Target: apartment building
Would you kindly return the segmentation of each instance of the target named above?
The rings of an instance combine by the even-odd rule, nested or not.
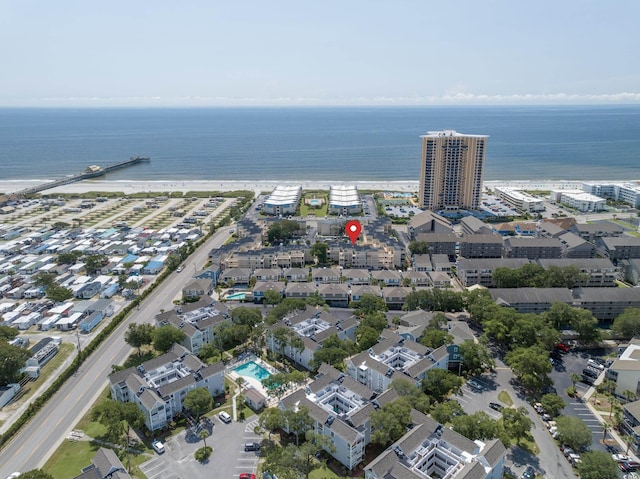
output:
[[[416,342],[406,339],[392,331],[382,331],[382,340],[367,350],[345,360],[345,374],[378,393],[385,391],[394,379],[403,379],[411,381],[418,385],[425,378],[428,371],[432,369],[447,369],[449,356],[446,346],[435,349],[428,348]]]
[[[495,287],[496,285],[493,279],[493,273],[498,268],[518,269],[529,263],[529,259],[521,258],[484,258],[470,259],[462,258],[458,260],[456,274],[461,283],[466,287],[474,285],[478,285],[486,287]]]
[[[498,235],[484,233],[486,234],[478,234],[464,235],[459,241],[459,256],[466,258],[501,258],[503,255],[504,242],[502,237]]]
[[[504,240],[504,253],[505,257],[514,258],[526,258],[530,259],[551,258],[562,258],[563,246],[559,239],[555,238],[512,237]]]
[[[412,422],[405,435],[366,466],[364,479],[502,479],[504,472],[504,463],[507,450],[499,439],[485,441],[473,441],[450,429],[416,410],[411,410]]]
[[[202,387],[207,389],[213,397],[224,393],[224,365],[220,362],[210,365],[205,364],[183,346],[174,344],[170,352],[148,361],[139,366],[114,373],[109,376],[111,396],[115,400],[121,402],[134,402],[144,414],[146,427],[152,431],[164,428],[183,410],[183,400],[189,390]]]

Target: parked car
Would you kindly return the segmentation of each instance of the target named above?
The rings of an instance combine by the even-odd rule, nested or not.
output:
[[[604,365],[598,362],[593,359],[589,359],[587,362],[588,366],[600,370],[604,370]]]
[[[467,383],[467,384],[470,388],[482,391],[484,389],[482,385],[477,381],[473,379],[470,379]]]
[[[546,413],[541,403],[535,403],[534,406],[533,406],[537,413],[542,414]]]
[[[570,350],[569,346],[563,343],[558,343],[556,346],[557,349],[564,352],[569,352]]]
[[[227,424],[231,423],[232,419],[230,415],[227,412],[223,411],[218,414],[219,419],[223,422]]]
[[[152,447],[156,453],[161,454],[162,454],[165,452],[165,448],[162,442],[158,440],[154,440],[152,443]]]
[[[261,447],[259,443],[255,442],[251,442],[249,443],[245,443],[244,446],[244,451],[246,452],[259,451]]]
[[[534,479],[535,475],[535,471],[533,467],[530,465],[529,465],[522,474],[521,479]]]
[[[239,475],[239,479],[256,479],[256,475],[251,473],[243,473]]]
[[[594,370],[589,368],[584,368],[581,375],[593,378],[597,378],[599,374]]]
[[[565,445],[566,446],[562,446],[561,449],[565,457],[567,457],[571,454],[576,452],[570,447]]]
[[[628,455],[622,454],[612,454],[612,459],[617,462],[627,462],[631,461],[631,459]]]
[[[184,266],[180,265],[182,266],[180,266],[176,269],[176,273],[179,273],[184,270]]]
[[[493,402],[490,402],[489,405],[490,408],[495,410],[499,412],[500,412],[505,408],[501,404]]]

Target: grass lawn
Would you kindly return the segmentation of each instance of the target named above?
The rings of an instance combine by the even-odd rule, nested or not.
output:
[[[80,441],[74,442],[65,440],[46,463],[43,468],[44,471],[50,474],[56,479],[69,479],[79,475],[82,468],[91,464],[91,460],[100,446],[96,444],[86,441]]]
[[[505,404],[510,407],[513,405],[513,401],[507,391],[501,391],[498,396],[498,400],[499,400]]]
[[[341,479],[345,476],[339,476],[337,475],[327,467],[323,466],[322,468],[316,469],[309,474],[309,479]]]

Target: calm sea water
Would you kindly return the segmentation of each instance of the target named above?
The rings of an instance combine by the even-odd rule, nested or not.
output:
[[[487,152],[485,180],[512,179],[640,179],[640,106],[592,107],[424,107],[402,108],[270,108],[168,109],[0,109],[0,179],[34,179],[57,178],[77,173],[92,164],[105,165],[139,155],[151,157],[152,162],[121,170],[104,178],[111,180],[147,180],[202,179],[206,180],[297,179],[322,180],[416,180],[420,166],[420,135],[429,130],[452,129],[465,133],[490,135]]]

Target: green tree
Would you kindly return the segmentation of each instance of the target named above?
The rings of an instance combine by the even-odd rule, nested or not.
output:
[[[19,335],[19,331],[16,329],[6,325],[0,325],[0,341],[4,340],[9,341],[13,339]]]
[[[183,403],[184,407],[190,411],[196,417],[196,421],[198,421],[201,415],[211,410],[213,403],[213,399],[208,389],[202,387],[198,387],[187,392],[186,396],[184,398]]]
[[[166,325],[153,330],[153,348],[162,353],[166,353],[170,350],[174,343],[181,343],[185,337],[185,333],[171,325]]]
[[[56,274],[52,273],[39,272],[32,277],[35,286],[43,288],[45,291],[56,284],[55,282]]]
[[[283,220],[272,223],[268,228],[267,235],[268,240],[271,244],[286,243],[297,234],[300,233],[300,225],[296,221],[288,220]]]
[[[276,473],[279,478],[286,479],[298,479],[301,477],[308,479],[311,472],[316,469],[322,466],[321,462],[316,460],[316,457],[319,452],[324,450],[333,451],[335,450],[330,438],[312,431],[305,432],[305,440],[303,444],[299,446],[289,444],[278,454],[276,462],[265,462],[265,466],[268,466],[270,471]]]
[[[350,307],[354,308],[356,309],[355,314],[359,317],[365,317],[371,313],[387,311],[387,306],[383,298],[379,296],[371,294],[362,294],[360,301],[351,301]]]
[[[495,363],[488,349],[484,346],[471,340],[467,340],[463,342],[459,346],[464,368],[471,375],[476,375],[481,373],[490,368],[495,367]]]
[[[453,340],[453,336],[444,330],[429,328],[425,330],[425,332],[420,340],[420,344],[430,348],[436,349],[443,345],[452,344]]]
[[[434,368],[427,371],[425,378],[422,381],[422,390],[436,402],[442,402],[447,396],[453,392],[459,392],[464,383],[464,379],[446,370]]]
[[[231,313],[232,323],[240,325],[247,325],[251,329],[255,328],[259,324],[261,323],[263,319],[262,314],[260,310],[256,308],[244,307],[244,306],[233,309]]]
[[[558,436],[559,443],[567,444],[575,450],[579,450],[590,446],[592,441],[592,434],[588,427],[577,417],[573,416],[561,416],[556,419]]]
[[[58,285],[54,285],[49,287],[46,294],[47,298],[53,301],[58,302],[62,302],[67,300],[73,297],[73,292],[69,289]]]
[[[5,340],[0,340],[0,385],[4,385],[15,382],[20,378],[19,370],[25,366],[25,362],[31,355],[30,351],[8,344]]]
[[[259,417],[258,425],[261,429],[268,431],[269,436],[269,440],[271,440],[271,434],[279,429],[282,429],[285,425],[285,418],[282,412],[279,408],[267,408]]]
[[[212,448],[208,446],[204,446],[204,447],[197,449],[194,453],[194,457],[198,462],[203,463],[207,462],[213,450]]]
[[[155,328],[152,324],[146,323],[137,324],[135,323],[130,323],[124,337],[126,343],[133,347],[137,348],[139,357],[141,354],[141,347],[144,345],[150,345],[153,341],[153,333]]]
[[[613,332],[625,338],[630,338],[640,334],[640,308],[626,308],[622,314],[621,314],[615,319],[611,328]]]
[[[30,479],[54,479],[54,477],[48,473],[45,472],[40,469],[34,469],[23,473],[22,472],[20,476],[21,478]]]
[[[79,252],[75,251],[77,252],[73,252],[63,253],[59,254],[57,258],[57,264],[75,264],[80,257],[82,257],[83,253]]]
[[[511,437],[516,439],[516,443],[520,445],[520,440],[528,434],[533,424],[532,420],[528,416],[528,412],[523,406],[518,408],[506,408],[502,410],[503,422],[503,426],[507,434]]]
[[[99,403],[92,409],[91,416],[93,420],[98,422],[107,428],[106,440],[116,444],[123,444],[125,432],[126,431],[121,404],[124,404],[110,399],[105,399]]]
[[[479,323],[483,323],[485,319],[489,318],[497,311],[501,309],[493,300],[488,290],[484,289],[478,289],[465,292],[463,297],[466,308],[473,320]]]
[[[326,363],[331,365],[339,369],[344,369],[344,359],[359,352],[358,347],[350,340],[341,340],[336,333],[334,333],[324,340],[321,347],[315,352],[311,364],[314,369],[319,368],[321,364]]]
[[[328,245],[325,243],[317,242],[311,246],[310,250],[310,254],[316,259],[318,264],[322,265],[328,263],[327,250],[328,252]]]
[[[91,255],[85,257],[84,260],[85,268],[88,274],[92,275],[96,273],[98,269],[100,269],[103,265],[103,263],[106,259],[106,257],[102,255]]]
[[[437,421],[442,424],[449,423],[453,421],[454,417],[459,416],[463,414],[462,408],[458,402],[454,400],[449,400],[441,402],[435,405],[431,411],[431,416]]]
[[[430,402],[429,397],[412,381],[404,379],[396,379],[391,382],[391,387],[397,392],[400,397],[406,398],[414,409],[426,414],[429,410]]]
[[[452,423],[453,421],[454,430],[471,440],[486,440],[496,438],[498,434],[498,426],[497,421],[492,419],[485,411],[479,411],[470,415],[462,415],[454,417]]]
[[[566,406],[566,402],[559,396],[556,394],[550,393],[542,396],[540,401],[545,411],[550,415],[554,417],[558,416],[562,410]]]
[[[590,451],[581,455],[581,463],[578,464],[577,468],[581,478],[584,479],[616,479],[620,477],[620,473],[617,464],[608,453],[601,451]]]
[[[581,341],[587,342],[591,342],[600,340],[600,331],[598,328],[598,321],[589,310],[578,308],[574,308],[574,314],[571,320],[570,324],[573,330],[577,332]]]
[[[281,302],[282,301],[282,297],[280,293],[274,290],[269,290],[264,293],[263,303],[266,305],[275,305]]]
[[[380,337],[380,331],[371,327],[367,326],[362,326],[357,328],[357,342],[359,347],[361,351],[367,350],[373,346],[377,343]]]
[[[203,429],[198,433],[198,437],[203,440],[203,443],[205,448],[207,447],[206,442],[206,438],[210,436],[209,432],[205,429]]]
[[[409,245],[409,249],[412,255],[421,254],[429,254],[429,246],[428,242],[424,241],[412,241]]]
[[[301,406],[296,409],[287,409],[283,411],[284,418],[287,430],[295,435],[296,439],[296,446],[299,446],[299,440],[300,436],[305,434],[308,430],[312,428],[314,421],[310,416],[308,407]]]
[[[517,319],[511,330],[512,343],[514,347],[529,347],[539,343],[546,349],[553,349],[560,339],[560,334],[558,330],[553,327],[544,315],[528,314],[520,314]]]
[[[411,406],[410,401],[406,398],[399,398],[396,400],[386,404],[381,408],[372,412],[370,417],[371,425],[371,442],[385,446],[397,440],[406,433],[406,428],[411,422]]]
[[[549,358],[548,352],[540,345],[525,348],[519,347],[508,353],[505,359],[507,364],[510,366],[514,373],[520,380],[523,386],[529,390],[535,392],[541,391],[543,387],[549,383],[548,373],[550,373],[552,368]]]

